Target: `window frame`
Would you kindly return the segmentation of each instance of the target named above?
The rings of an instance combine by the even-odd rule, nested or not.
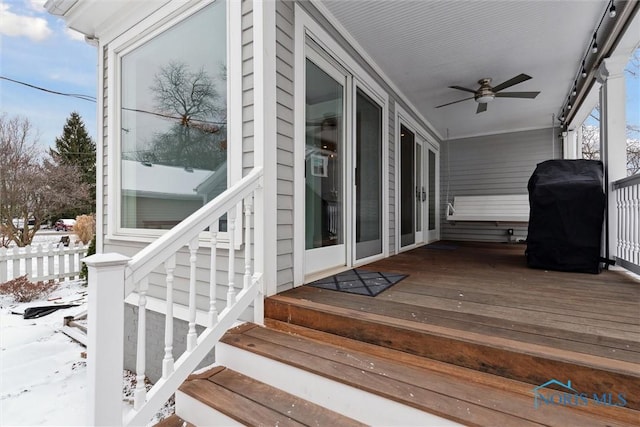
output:
[[[107,97],[114,102],[108,103],[107,117],[108,145],[107,160],[107,228],[106,239],[113,240],[144,242],[151,242],[169,230],[153,229],[129,228],[122,227],[122,172],[121,157],[122,141],[118,130],[121,126],[121,93],[122,75],[121,58],[212,4],[218,2],[226,2],[227,40],[227,141],[240,141],[235,144],[228,144],[227,159],[227,188],[242,178],[242,12],[240,2],[225,0],[205,0],[194,5],[193,3],[169,2],[151,13],[140,19],[138,23],[122,33],[108,44],[108,60],[107,72],[108,80]],[[229,237],[227,232],[218,232],[218,247],[228,247]],[[242,243],[242,227],[236,227],[235,240],[238,249]],[[203,231],[201,240],[204,247],[209,240]],[[242,218],[239,207],[237,218]]]

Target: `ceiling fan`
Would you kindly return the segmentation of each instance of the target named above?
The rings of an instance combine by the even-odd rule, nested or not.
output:
[[[519,75],[504,82],[494,87],[491,86],[491,78],[484,78],[478,81],[480,87],[476,90],[471,89],[459,86],[449,86],[449,88],[461,90],[467,92],[474,93],[473,97],[466,98],[456,101],[440,105],[434,108],[439,108],[468,100],[473,99],[478,103],[476,114],[483,112],[487,110],[487,103],[493,101],[494,98],[522,98],[533,99],[541,92],[500,92],[503,90],[510,87],[531,79],[530,75],[520,74]]]

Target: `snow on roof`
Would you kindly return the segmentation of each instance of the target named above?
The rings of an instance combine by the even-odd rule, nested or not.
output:
[[[183,167],[160,165],[130,160],[122,160],[123,191],[128,192],[134,192],[139,196],[143,195],[159,197],[171,196],[180,198],[187,197],[199,197],[196,191],[197,187],[211,176],[215,174],[215,171],[196,169],[186,169]]]

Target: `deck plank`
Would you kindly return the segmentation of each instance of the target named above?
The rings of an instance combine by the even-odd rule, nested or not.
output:
[[[318,341],[335,345],[346,351],[356,351],[378,356],[389,360],[393,360],[404,365],[421,367],[444,375],[461,379],[473,384],[481,384],[512,393],[516,393],[526,397],[531,401],[533,394],[531,385],[526,383],[488,374],[475,370],[465,368],[451,364],[413,355],[405,352],[370,344],[360,341],[354,340],[293,324],[270,319],[266,319],[266,326],[273,329],[313,339]],[[626,408],[591,405],[572,409],[596,418],[602,417],[609,422],[612,420],[631,425],[637,424],[639,416],[638,412]]]
[[[515,415],[507,414],[487,407],[475,402],[465,401],[424,388],[412,381],[402,381],[390,375],[380,375],[379,371],[374,372],[367,367],[355,367],[317,354],[322,352],[322,346],[303,342],[299,339],[280,334],[286,340],[293,340],[288,347],[254,330],[260,337],[248,333],[228,336],[223,342],[323,376],[363,390],[371,392],[430,413],[470,425],[510,425],[529,426],[540,425]],[[355,359],[364,358],[364,355],[356,355]],[[296,347],[304,348],[304,351]]]
[[[533,408],[531,386],[507,380],[508,384],[502,387],[494,387],[490,381],[482,381],[489,376],[477,374],[473,381],[460,372],[451,376],[451,371],[463,368],[449,367],[449,372],[445,373],[412,364],[400,363],[375,351],[362,352],[341,344],[337,345],[292,334],[276,333],[268,328],[254,328],[241,336],[234,336],[233,344],[297,367],[335,379],[356,387],[402,401],[409,401],[421,409],[441,415],[446,414],[455,420],[476,425],[526,425],[535,424],[564,426],[570,423],[583,426],[628,425],[630,412],[621,411],[618,417],[610,417],[615,412],[611,410],[608,416],[592,413],[587,414],[568,408],[548,407],[537,409]],[[516,384],[516,391],[509,390]],[[528,393],[523,390],[528,387]]]
[[[266,384],[257,381],[229,369],[225,369],[217,372],[207,379],[213,383],[261,405],[286,416],[304,425],[329,426],[361,427],[365,425],[351,419],[280,390],[274,388]]]

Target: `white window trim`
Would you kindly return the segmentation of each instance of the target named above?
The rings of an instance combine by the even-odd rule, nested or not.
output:
[[[383,174],[388,177],[388,146],[388,134],[389,96],[385,89],[380,85],[303,9],[296,2],[295,6],[294,51],[295,62],[294,89],[295,94],[294,103],[294,144],[296,145],[305,140],[305,128],[299,124],[305,123],[305,64],[308,47],[306,39],[308,37],[329,54],[331,58],[353,76],[353,87],[358,86],[374,99],[378,100],[383,108],[383,151]],[[297,286],[303,283],[305,278],[305,240],[304,197],[297,197],[304,194],[305,187],[304,168],[304,150],[295,149],[294,168],[294,285]],[[383,186],[383,222],[383,241],[383,255],[378,258],[388,257],[389,233],[388,220],[389,216],[388,187],[388,178]],[[347,255],[347,267],[354,264],[354,249],[350,249]],[[349,203],[347,210],[351,211],[352,207]],[[364,260],[358,260],[357,265],[361,264]],[[349,156],[353,151],[349,146]],[[356,245],[352,240],[351,244]]]
[[[439,200],[440,196],[439,183],[439,172],[440,146],[433,136],[397,102],[395,104],[395,128],[394,132],[395,148],[395,207],[395,242],[396,254],[410,250],[428,243],[428,230],[423,230],[427,232],[427,236],[422,243],[408,245],[401,248],[400,219],[400,178],[399,172],[400,170],[400,128],[403,125],[413,132],[415,135],[426,143],[425,148],[431,148],[436,154],[436,226],[438,238],[440,233],[439,218]]]
[[[108,159],[107,234],[106,239],[118,241],[152,242],[168,230],[136,229],[120,227],[121,221],[121,170],[120,155],[121,149],[120,130],[121,80],[120,58],[125,55],[216,1],[226,1],[227,27],[227,140],[241,142],[236,144],[228,144],[227,173],[228,186],[242,178],[242,17],[241,2],[230,0],[205,0],[198,3],[169,2],[111,41],[108,46],[108,99],[111,100],[108,110]],[[229,239],[226,231],[218,234],[219,247],[228,246]],[[235,243],[238,249],[242,243],[242,227],[236,227]],[[207,239],[203,234],[202,245],[206,246]]]

